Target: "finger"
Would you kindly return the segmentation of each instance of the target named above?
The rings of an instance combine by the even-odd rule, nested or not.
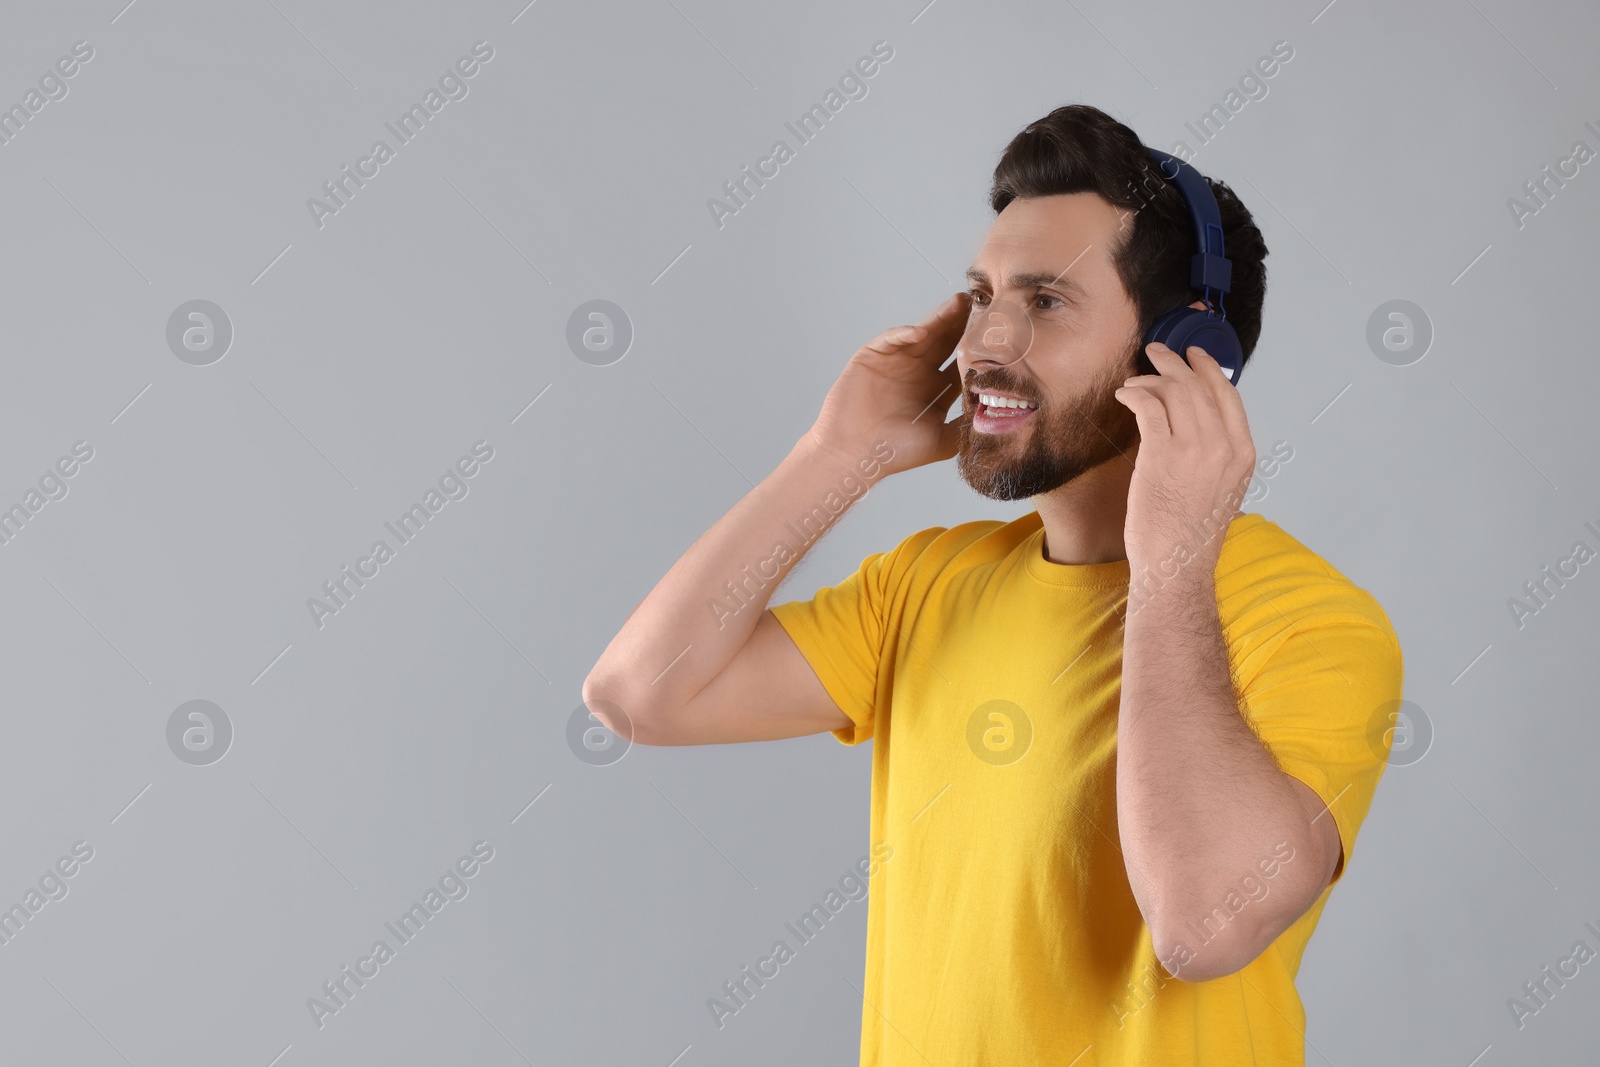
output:
[[[904,325],[891,328],[880,333],[867,342],[862,347],[878,353],[887,355],[905,350],[923,337],[922,327]]]
[[[967,302],[970,298],[968,293],[964,291],[958,291],[950,296],[931,313],[918,324],[925,327],[931,327],[940,320],[952,318],[958,310],[964,315],[967,310]]]
[[[941,351],[947,357],[965,326],[968,296],[964,291],[953,294],[920,323],[895,327],[885,331],[864,346],[883,354],[898,352],[917,358],[924,356],[930,351]]]
[[[1232,392],[1232,387],[1214,360],[1198,346],[1190,346],[1187,352],[1192,362],[1186,362],[1167,346],[1154,342],[1147,349],[1152,362],[1162,374],[1158,376],[1144,375],[1125,383],[1146,388],[1157,387],[1169,382],[1178,389],[1170,390],[1176,394],[1169,403],[1175,436],[1200,442],[1226,441],[1236,452],[1241,445],[1218,408],[1216,386],[1217,377]],[[1167,397],[1169,389],[1155,388],[1159,396]]]
[[[1207,383],[1229,438],[1237,445],[1248,442],[1253,453],[1253,444],[1241,395],[1215,359],[1195,345],[1190,350],[1191,365],[1199,377]]]
[[[1177,354],[1163,344],[1153,343],[1146,349],[1152,363],[1162,373],[1159,381],[1144,388],[1155,393],[1165,405],[1171,436],[1184,441],[1197,439],[1199,432],[1192,396],[1192,374]]]
[[[936,352],[942,359],[948,357],[955,349],[965,331],[970,315],[970,297],[964,290],[954,294],[920,325],[925,332],[926,351]],[[917,355],[925,355],[925,350],[918,350]]]
[[[1207,431],[1227,452],[1227,469],[1223,472],[1221,485],[1226,489],[1226,501],[1236,516],[1244,503],[1254,471],[1255,451],[1244,416],[1242,401],[1237,391],[1215,360],[1199,346],[1191,346],[1188,350],[1189,360],[1203,389],[1201,395],[1205,397]]]
[[[1200,432],[1205,435],[1203,440],[1229,442],[1229,436],[1217,405],[1212,383],[1190,362],[1192,378],[1188,394],[1191,398]],[[1191,346],[1187,351],[1189,359],[1216,366],[1215,361],[1198,346]]]
[[[958,372],[953,363],[946,373],[953,387],[948,394],[954,398],[949,405],[944,405],[944,414],[940,417],[945,420],[941,430],[940,449],[940,458],[947,459],[958,454],[963,422],[963,418],[948,419],[948,415],[956,400],[961,400],[963,393]],[[936,403],[935,408],[942,406]]]
[[[1175,350],[1161,342],[1152,342],[1145,347],[1146,355],[1163,376],[1183,380],[1193,377],[1194,371]]]
[[[952,361],[943,372],[945,379],[953,388],[955,400],[960,400],[965,392],[959,367],[956,362]]]
[[[1114,392],[1114,397],[1134,413],[1143,445],[1160,445],[1171,440],[1171,429],[1165,408],[1160,399],[1148,389],[1121,387]],[[1141,446],[1141,456],[1146,450]]]
[[[941,390],[912,421],[937,418],[942,422],[946,421],[956,402],[960,400],[963,393],[959,373],[954,364],[939,373],[942,383]]]

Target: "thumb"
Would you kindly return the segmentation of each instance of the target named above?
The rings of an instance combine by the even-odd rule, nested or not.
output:
[[[940,459],[948,459],[957,455],[959,451],[961,423],[962,419],[958,418],[942,426],[938,455]]]
[[[956,455],[959,450],[960,432],[961,424],[965,417],[965,395],[959,370],[956,363],[952,362],[945,372],[945,377],[955,390],[956,398],[951,407],[946,409],[945,416],[958,405],[962,414],[951,421],[945,422],[940,430],[939,453],[941,459],[947,459]]]
[[[939,443],[939,455],[941,459],[948,459],[957,455],[959,451],[962,426],[967,420],[967,416],[964,406],[964,401],[957,401],[962,404],[961,413],[941,427]]]

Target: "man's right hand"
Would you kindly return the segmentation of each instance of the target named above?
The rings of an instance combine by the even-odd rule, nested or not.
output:
[[[892,459],[882,465],[885,475],[953,457],[958,451],[958,425],[944,420],[963,392],[959,372],[954,362],[943,372],[939,368],[955,349],[968,322],[970,297],[958,291],[916,326],[901,326],[884,331],[857,351],[829,392],[809,435],[822,447],[853,462],[871,453],[879,441],[887,441],[893,450]]]
[[[958,292],[919,325],[886,330],[857,352],[830,391],[816,422],[773,472],[694,543],[627,618],[584,681],[583,701],[609,728],[642,744],[677,745],[776,739],[847,728],[852,722],[766,604],[818,532],[796,544],[795,518],[810,530],[813,515],[829,515],[841,487],[839,460],[854,473],[871,456],[887,475],[956,455],[959,429],[943,420],[963,392],[957,367],[938,369],[956,348],[968,322],[969,296]],[[882,462],[878,441],[892,445],[891,459]],[[774,545],[788,546],[787,553],[775,554]]]

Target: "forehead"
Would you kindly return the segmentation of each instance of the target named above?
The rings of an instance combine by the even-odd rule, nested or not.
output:
[[[1014,199],[998,216],[985,237],[972,266],[993,285],[1007,285],[1012,276],[1062,273],[1092,289],[1105,284],[1118,284],[1110,256],[1132,219],[1129,209],[1117,207],[1093,192]]]

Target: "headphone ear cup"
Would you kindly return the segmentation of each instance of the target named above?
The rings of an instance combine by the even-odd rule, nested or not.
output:
[[[1235,387],[1242,372],[1242,348],[1232,324],[1221,318],[1202,310],[1185,306],[1167,313],[1154,322],[1144,343],[1160,342],[1187,360],[1186,352],[1189,347],[1198,346],[1213,357]]]

